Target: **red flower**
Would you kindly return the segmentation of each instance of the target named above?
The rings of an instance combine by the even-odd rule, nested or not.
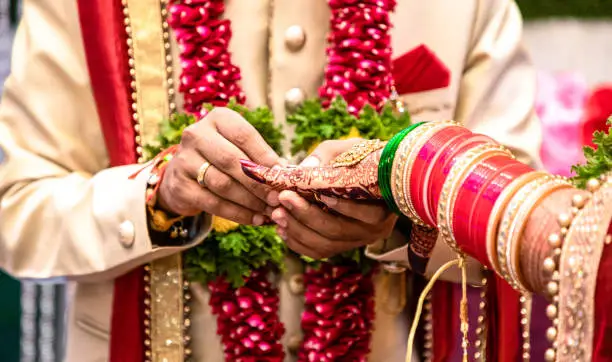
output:
[[[317,269],[309,268],[305,274],[304,281],[306,286],[305,297],[305,307],[301,325],[304,335],[304,340],[297,360],[301,362],[328,361],[366,361],[370,350],[370,342],[374,319],[374,287],[372,279],[373,270],[365,275],[359,266],[353,263],[340,266],[324,263]]]
[[[253,271],[250,277],[246,278],[244,286],[234,289],[225,279],[221,278],[209,284],[211,296],[209,303],[213,313],[217,318],[217,334],[221,337],[226,361],[255,361],[282,362],[285,355],[280,341],[284,331],[284,327],[278,316],[279,301],[278,290],[268,279],[268,272],[264,269]]]

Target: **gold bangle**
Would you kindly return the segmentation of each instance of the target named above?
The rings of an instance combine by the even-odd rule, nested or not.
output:
[[[421,219],[417,213],[410,195],[410,180],[412,168],[419,151],[422,147],[434,134],[443,129],[450,126],[458,126],[459,123],[452,121],[443,121],[441,122],[431,122],[421,126],[409,133],[399,146],[393,163],[391,188],[394,199],[400,211],[410,219],[414,223],[420,226],[426,227],[430,227]]]
[[[514,180],[502,191],[497,199],[489,216],[487,224],[487,235],[486,244],[488,259],[493,269],[497,274],[501,275],[497,256],[497,233],[503,212],[512,198],[522,187],[536,179],[546,177],[548,173],[541,171],[532,171],[518,177]]]
[[[487,143],[478,145],[461,155],[453,165],[450,170],[444,182],[440,195],[437,212],[438,226],[444,242],[453,250],[459,254],[463,254],[456,242],[452,227],[452,219],[457,190],[469,174],[471,166],[485,159],[493,156],[502,155],[512,157],[512,154],[504,147],[498,144]]]
[[[564,178],[560,177],[551,177],[544,183],[540,185],[521,202],[515,217],[511,221],[506,235],[507,240],[506,263],[509,275],[515,288],[524,293],[528,292],[525,286],[524,279],[520,271],[519,256],[521,248],[521,238],[529,217],[535,208],[550,194],[559,189],[572,187],[571,183]]]
[[[552,176],[548,175],[544,177],[536,179],[526,184],[520,189],[516,193],[512,198],[504,211],[499,227],[497,235],[497,258],[499,269],[499,274],[515,289],[522,290],[515,279],[512,277],[509,263],[511,251],[510,248],[511,239],[510,238],[513,225],[517,219],[522,205],[526,203],[529,197],[540,189],[545,189],[546,185],[557,180]]]

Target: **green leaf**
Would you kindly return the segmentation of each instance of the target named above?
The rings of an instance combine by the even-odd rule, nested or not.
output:
[[[588,180],[592,178],[597,178],[606,173],[610,172],[612,169],[612,128],[609,128],[607,132],[596,131],[593,136],[593,142],[596,148],[588,147],[584,147],[583,151],[585,156],[585,163],[573,166],[572,171],[576,174],[573,178],[574,183],[579,187],[584,188]],[[608,120],[608,125],[612,124],[612,115]]]

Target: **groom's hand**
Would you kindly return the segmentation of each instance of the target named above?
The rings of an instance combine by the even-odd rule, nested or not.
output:
[[[266,143],[256,129],[237,113],[225,108],[215,108],[203,119],[184,130],[178,151],[169,163],[159,189],[159,202],[162,207],[177,214],[188,216],[204,212],[215,215],[243,224],[261,225],[265,220],[265,211],[267,206],[278,206],[278,200],[272,203],[268,202],[268,196],[272,193],[274,198],[278,198],[278,193],[271,191],[269,187],[256,182],[245,175],[240,166],[240,160],[246,159],[268,166],[272,166],[280,162],[279,156]],[[198,182],[198,174],[202,174],[203,178]]]
[[[310,203],[293,191],[284,191],[279,194],[279,200],[282,207],[275,209],[272,213],[272,219],[278,226],[277,232],[286,242],[289,247],[297,253],[317,259],[326,258],[359,247],[372,243],[390,236],[397,218],[382,205],[340,199],[321,196],[321,201],[330,209],[335,210],[335,214],[327,212],[317,205]],[[333,159],[359,141],[358,139],[339,141],[328,141],[321,144],[301,165],[311,167],[329,164]]]

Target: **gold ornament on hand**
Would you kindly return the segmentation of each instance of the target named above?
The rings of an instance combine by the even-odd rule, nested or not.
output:
[[[356,165],[372,153],[385,147],[386,142],[382,142],[381,140],[376,139],[374,140],[367,140],[356,144],[347,151],[343,153],[336,157],[332,163],[332,167],[344,167]]]
[[[211,165],[208,161],[204,161],[204,163],[202,164],[198,170],[196,180],[198,184],[202,187],[206,187],[205,182],[205,177],[206,173],[210,167]]]

